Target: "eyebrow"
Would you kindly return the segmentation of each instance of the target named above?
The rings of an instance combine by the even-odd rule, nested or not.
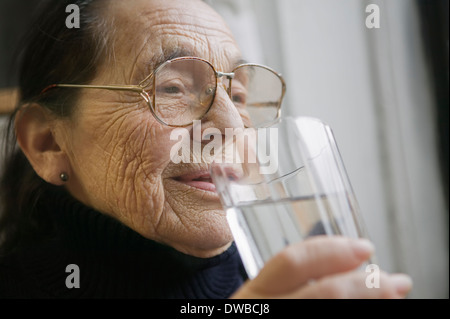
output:
[[[192,51],[188,49],[180,47],[165,48],[162,53],[153,57],[147,66],[147,71],[152,72],[162,64],[167,61],[173,59],[181,57],[196,57],[197,55]],[[233,59],[233,63],[231,63],[232,69],[242,64],[248,63],[249,62],[241,57]]]
[[[155,70],[161,65],[169,60],[181,57],[196,57],[196,55],[191,51],[185,48],[177,47],[172,47],[174,48],[164,49],[162,53],[158,55],[153,56],[148,63],[147,62],[145,67],[147,75],[144,79],[139,82],[139,85],[144,85],[148,80]],[[238,58],[234,58],[231,64],[231,70],[242,64],[248,63],[248,61],[239,56]]]
[[[162,53],[153,57],[150,62],[151,71],[155,70],[158,67],[165,62],[169,60],[174,59],[179,57],[194,56],[193,52],[185,48],[177,47],[171,47],[173,48],[164,49]]]

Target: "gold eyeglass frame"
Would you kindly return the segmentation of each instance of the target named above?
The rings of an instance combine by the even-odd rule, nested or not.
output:
[[[217,71],[209,61],[198,57],[179,57],[165,61],[165,62],[160,65],[143,80],[137,85],[90,85],[68,84],[53,84],[48,86],[40,92],[43,94],[54,88],[75,88],[98,89],[130,91],[141,94],[140,95],[149,106],[151,113],[158,122],[169,127],[185,127],[191,125],[192,123],[181,125],[175,125],[169,124],[160,119],[154,108],[155,102],[155,92],[152,92],[152,98],[145,89],[152,80],[153,84],[155,88],[156,75],[158,71],[168,64],[171,63],[182,60],[198,60],[206,63],[211,67],[215,74],[215,86],[214,97],[206,111],[198,120],[201,120],[209,111],[214,103],[218,85],[218,79],[225,76],[229,81],[227,93],[231,99],[231,85],[236,70],[243,67],[250,66],[259,67],[268,70],[280,79],[282,87],[282,91],[279,100],[265,103],[254,103],[250,106],[258,106],[262,107],[270,105],[277,105],[277,114],[273,121],[279,118],[281,114],[281,104],[286,91],[286,85],[282,75],[278,73],[269,67],[260,64],[250,63],[241,64],[235,67],[232,71],[228,73]]]

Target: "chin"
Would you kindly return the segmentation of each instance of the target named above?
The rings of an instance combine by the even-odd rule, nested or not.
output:
[[[233,241],[233,237],[226,220],[222,225],[214,227],[205,227],[204,231],[192,234],[178,247],[174,244],[174,248],[184,253],[201,258],[206,258],[218,255],[228,249]]]
[[[221,245],[218,245],[213,247],[197,248],[197,247],[183,252],[189,255],[201,258],[208,258],[216,256],[222,253],[228,249],[231,245],[232,243],[232,239],[230,240],[225,242]]]

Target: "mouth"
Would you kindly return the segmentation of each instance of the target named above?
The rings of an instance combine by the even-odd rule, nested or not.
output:
[[[198,171],[194,172],[190,172],[186,174],[175,177],[173,179],[177,181],[192,187],[202,190],[216,193],[216,188],[213,182],[212,181],[210,174],[208,171]]]

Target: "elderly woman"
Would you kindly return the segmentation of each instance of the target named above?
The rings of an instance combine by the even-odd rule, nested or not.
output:
[[[59,297],[246,298],[313,298],[348,297],[353,298],[404,297],[410,288],[409,279],[402,275],[381,274],[380,289],[369,289],[364,285],[366,274],[352,270],[369,258],[373,248],[368,242],[339,238],[317,238],[288,248],[272,259],[254,280],[247,279],[217,195],[208,176],[208,166],[202,163],[175,163],[170,160],[170,150],[174,143],[169,137],[173,129],[181,126],[190,129],[193,120],[201,120],[202,130],[212,127],[222,130],[254,124],[251,111],[245,108],[245,88],[249,85],[245,70],[251,68],[271,76],[273,83],[282,80],[269,68],[245,64],[235,40],[223,21],[208,5],[198,0],[148,0],[116,1],[94,0],[67,1],[55,0],[43,9],[27,38],[20,73],[20,100],[11,121],[17,145],[11,144],[1,184],[2,214],[0,228],[2,236],[0,271],[0,296],[25,298]],[[66,28],[66,5],[76,3],[80,10],[80,28]],[[79,282],[72,276],[77,271]]]

